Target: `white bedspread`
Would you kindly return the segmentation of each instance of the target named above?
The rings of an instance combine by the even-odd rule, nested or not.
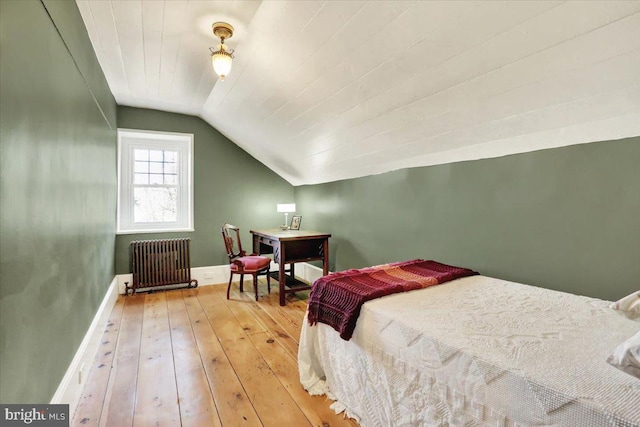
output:
[[[608,365],[604,359],[617,345],[638,331],[639,324],[615,314],[605,301],[558,292],[481,276],[474,276],[421,290],[398,294],[367,302],[363,307],[352,340],[345,341],[330,327],[322,323],[311,328],[305,320],[301,335],[298,359],[302,385],[312,394],[324,394],[336,401],[332,407],[338,412],[344,410],[364,427],[439,426],[640,426],[640,381]]]

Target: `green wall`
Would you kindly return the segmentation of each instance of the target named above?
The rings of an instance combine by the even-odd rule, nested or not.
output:
[[[0,67],[0,339],[0,402],[5,403],[45,403],[50,401],[90,324],[114,275],[116,183],[116,105],[100,69],[75,2],[0,1],[1,54]]]
[[[296,187],[295,198],[305,228],[334,233],[330,243],[330,267],[333,271],[413,258],[433,259],[475,269],[485,275],[590,296],[613,300],[640,289],[640,137],[623,140],[586,144],[490,159],[400,170],[379,175],[317,185]]]
[[[201,119],[192,116],[128,107],[118,107],[118,126],[122,128],[189,133],[194,133],[194,211],[195,232],[119,235],[116,240],[116,270],[118,274],[130,273],[129,244],[132,240],[185,237],[191,238],[191,259],[192,267],[228,264],[220,229],[225,221],[241,227],[244,250],[252,251],[249,229],[254,228],[274,228],[283,222],[282,214],[276,213],[276,204],[293,201],[294,189],[290,184],[229,140]]]

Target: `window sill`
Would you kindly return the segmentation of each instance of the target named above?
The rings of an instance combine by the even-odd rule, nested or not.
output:
[[[116,235],[139,234],[146,234],[169,233],[189,232],[193,232],[196,230],[193,228],[178,228],[176,229],[154,229],[132,230],[120,230],[116,231]]]

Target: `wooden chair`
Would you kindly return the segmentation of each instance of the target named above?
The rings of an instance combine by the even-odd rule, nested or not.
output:
[[[253,280],[256,302],[258,299],[258,275],[266,275],[267,279],[268,292],[270,293],[270,267],[271,259],[267,257],[254,254],[246,255],[246,252],[242,248],[239,228],[226,222],[221,229],[226,251],[228,255],[230,264],[230,277],[227,292],[227,299],[229,299],[230,289],[234,274],[240,274],[240,292],[244,292],[243,285],[244,274],[252,274]]]

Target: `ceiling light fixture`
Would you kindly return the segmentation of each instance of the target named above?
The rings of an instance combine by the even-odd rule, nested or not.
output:
[[[212,25],[213,34],[220,38],[221,42],[218,46],[218,50],[215,51],[210,47],[212,63],[214,70],[222,81],[228,74],[232,66],[233,50],[229,52],[224,44],[225,39],[231,38],[233,34],[233,28],[230,24],[222,22],[217,22]]]

